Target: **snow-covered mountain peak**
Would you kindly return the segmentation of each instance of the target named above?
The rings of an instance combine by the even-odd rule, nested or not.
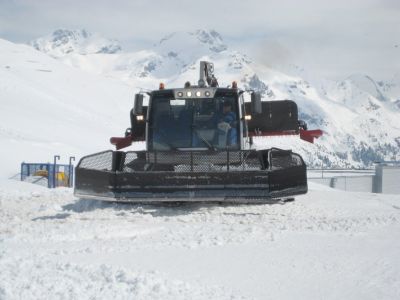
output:
[[[228,47],[224,44],[221,35],[217,32],[213,30],[204,30],[200,29],[192,32],[177,31],[165,36],[158,42],[154,46],[146,61],[141,60],[142,67],[136,73],[141,77],[156,76],[154,77],[170,78],[182,73],[192,68],[200,58],[211,60],[218,60],[225,55],[229,56],[228,52],[226,51]]]
[[[154,46],[158,49],[165,49],[188,50],[188,48],[195,45],[203,50],[209,51],[217,53],[221,52],[227,49],[227,45],[223,41],[222,37],[219,33],[214,30],[209,30],[199,29],[193,32],[175,32],[164,37]]]
[[[210,50],[215,52],[219,52],[223,51],[227,49],[227,47],[223,42],[222,36],[217,32],[214,30],[207,31],[205,30],[198,30],[194,33],[190,33],[193,35],[201,42],[208,45]]]
[[[33,47],[38,50],[46,53],[54,57],[62,57],[71,53],[84,55],[97,53],[112,54],[121,51],[121,47],[117,41],[105,38],[95,33],[91,33],[83,29],[79,30],[58,29],[51,34],[37,39],[30,42]]]

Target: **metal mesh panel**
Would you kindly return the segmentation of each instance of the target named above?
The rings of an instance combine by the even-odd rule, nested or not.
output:
[[[127,152],[126,154],[125,161],[124,165],[122,167],[122,171],[127,172],[138,171],[142,171],[145,169],[146,161],[145,153],[143,152]]]
[[[284,169],[296,166],[301,166],[303,163],[301,157],[297,154],[290,152],[292,151],[272,150],[271,153],[270,159],[271,169],[273,170]]]
[[[98,153],[93,155],[87,156],[82,158],[78,166],[80,168],[85,169],[102,170],[107,171],[111,171],[112,169],[113,152],[112,151],[108,151],[106,152]]]
[[[230,171],[240,171],[261,170],[261,165],[256,151],[228,151],[216,152],[194,151],[166,152],[127,152],[125,162],[121,170],[126,172],[145,171],[152,171],[199,172],[219,171],[223,172]]]
[[[303,165],[303,160],[299,155],[290,151],[286,151],[274,148],[270,150],[269,160],[265,161],[268,155],[267,152],[264,153],[253,150],[231,151],[164,151],[150,152],[142,151],[122,153],[121,159],[116,162],[116,167],[113,169],[113,151],[104,152],[84,157],[77,167],[84,169],[102,170],[107,171],[118,170],[124,172],[163,171],[186,172],[213,172],[248,171],[261,170],[265,168],[269,168],[273,170],[279,170]]]

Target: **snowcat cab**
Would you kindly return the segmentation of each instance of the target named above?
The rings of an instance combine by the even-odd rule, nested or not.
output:
[[[213,72],[213,64],[208,62],[200,62],[200,78],[196,87],[186,83],[183,88],[167,89],[161,83],[159,89],[149,93],[148,107],[143,104],[144,94],[136,94],[134,107],[131,111],[131,127],[126,130],[124,138],[111,138],[111,143],[116,146],[117,151],[106,151],[83,157],[76,168],[75,196],[79,197],[131,202],[160,201],[200,201],[259,202],[268,201],[273,198],[284,198],[306,193],[307,189],[306,166],[301,156],[291,151],[274,148],[259,150],[252,149],[252,135],[299,134],[301,138],[311,141],[323,133],[317,130],[307,131],[304,122],[298,120],[297,105],[290,100],[261,102],[261,94],[251,91],[251,102],[245,102],[243,95],[245,91],[238,89],[235,82],[228,88],[220,88]],[[146,151],[118,151],[136,141],[146,141]]]

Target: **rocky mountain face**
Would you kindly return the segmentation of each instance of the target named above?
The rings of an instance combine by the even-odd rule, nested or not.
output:
[[[257,141],[263,145],[290,148],[301,153],[310,165],[329,167],[363,167],[370,166],[376,161],[398,159],[400,152],[400,124],[397,120],[400,114],[400,75],[398,74],[389,82],[377,81],[365,74],[356,74],[337,82],[306,74],[303,67],[294,72],[285,72],[269,68],[259,64],[243,53],[229,49],[220,34],[212,30],[199,30],[192,32],[175,32],[164,37],[150,49],[132,53],[121,51],[121,47],[115,42],[87,32],[83,30],[79,31],[58,30],[48,37],[41,38],[31,43],[33,47],[60,59],[64,62],[84,70],[118,78],[127,82],[136,89],[156,89],[159,82],[164,82],[167,86],[180,87],[187,81],[197,84],[199,60],[213,61],[220,86],[229,86],[233,80],[239,81],[239,88],[257,90],[261,92],[264,100],[292,99],[298,103],[300,117],[308,123],[309,129],[318,128],[325,132],[324,136],[313,145],[297,139],[267,138]]]

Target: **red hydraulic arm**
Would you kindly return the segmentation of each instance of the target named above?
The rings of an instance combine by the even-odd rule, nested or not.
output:
[[[319,129],[313,130],[306,130],[300,129],[300,138],[308,142],[313,143],[314,143],[314,139],[317,138],[321,137],[323,135],[323,131]]]
[[[133,142],[139,141],[143,141],[145,139],[135,138],[130,134],[123,137],[112,137],[110,138],[110,142],[111,144],[116,146],[116,150],[119,150],[127,147],[131,145],[132,145]]]
[[[300,135],[301,139],[311,143],[314,143],[314,139],[317,138],[321,137],[323,135],[323,131],[319,129],[315,130],[309,130],[299,129],[299,131],[294,130],[280,131],[260,132],[249,132],[249,136],[275,136],[296,135]]]
[[[323,136],[323,131],[319,129],[315,130],[309,130],[299,129],[299,131],[292,130],[284,131],[259,132],[249,132],[249,137],[258,136],[277,136],[296,135],[300,135],[301,139],[314,144],[314,139]],[[110,137],[110,143],[116,146],[116,150],[120,150],[129,146],[135,141],[141,141],[144,139],[135,139],[132,135],[128,135],[125,137]]]

